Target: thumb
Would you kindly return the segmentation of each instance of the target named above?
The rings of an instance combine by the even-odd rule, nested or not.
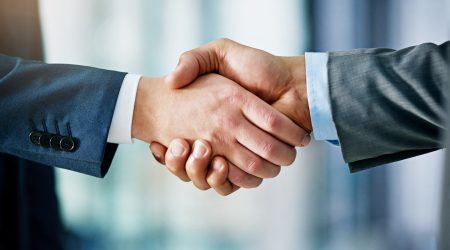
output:
[[[190,52],[185,52],[187,53],[182,54],[180,58],[177,66],[174,71],[169,74],[166,78],[166,84],[168,84],[169,88],[176,89],[184,87],[188,85],[196,79],[200,75],[200,71],[199,64],[196,59],[194,54]]]
[[[219,56],[216,47],[217,47],[216,42],[213,42],[203,46],[184,53],[180,56],[179,62],[175,70],[166,77],[166,82],[170,88],[175,89],[185,87],[191,83],[201,75],[214,72],[218,72],[220,67],[219,62]]]

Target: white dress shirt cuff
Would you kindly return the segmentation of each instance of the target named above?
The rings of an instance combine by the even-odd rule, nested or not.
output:
[[[317,140],[337,140],[338,138],[335,125],[333,121],[330,102],[329,87],[327,67],[328,57],[328,53],[313,53],[307,52],[305,54],[306,70],[307,92],[314,138]]]
[[[132,144],[133,142],[131,135],[132,124],[134,107],[137,89],[138,85],[141,75],[127,74],[124,79],[120,89],[112,119],[108,135],[107,142],[111,143],[122,144]]]

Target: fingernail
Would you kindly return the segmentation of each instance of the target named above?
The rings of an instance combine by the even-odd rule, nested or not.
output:
[[[164,164],[164,161],[163,163],[162,158],[154,153],[151,154],[154,156],[155,160],[162,164]]]
[[[310,143],[311,139],[311,136],[308,134],[306,134],[301,143],[301,146],[306,146]]]
[[[161,157],[155,153],[152,153],[152,155],[153,155],[155,159],[159,161]]]
[[[217,171],[223,170],[221,169],[224,167],[223,163],[219,162],[221,161],[216,161],[213,166],[213,168]]]
[[[183,155],[185,151],[184,147],[181,144],[177,143],[173,143],[175,144],[171,145],[170,150],[172,155],[176,157],[179,157]]]
[[[194,145],[194,150],[193,154],[195,158],[201,158],[205,156],[207,150],[205,146],[200,142],[196,142]]]

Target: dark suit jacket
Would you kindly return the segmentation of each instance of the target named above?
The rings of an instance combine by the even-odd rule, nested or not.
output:
[[[86,67],[69,65],[46,65],[40,62],[21,59],[42,60],[42,49],[37,0],[1,0],[0,5],[0,55],[0,84],[0,149],[0,249],[63,249],[62,229],[54,186],[54,171],[49,165],[62,167],[96,176],[103,176],[107,171],[117,146],[105,143],[120,86],[123,80],[124,73],[103,70]],[[47,147],[50,138],[57,143],[62,136],[74,140],[75,147],[70,150],[54,147]],[[39,142],[40,136],[29,138],[32,131],[47,135]]]

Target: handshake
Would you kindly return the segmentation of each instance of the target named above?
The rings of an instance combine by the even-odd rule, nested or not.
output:
[[[182,54],[175,70],[166,77],[157,78],[141,77],[136,96],[132,126],[132,137],[150,143],[150,148],[155,158],[183,181],[192,181],[195,186],[203,191],[212,187],[220,195],[228,195],[240,188],[251,188],[259,186],[263,179],[277,176],[282,166],[291,165],[296,157],[295,146],[306,146],[310,141],[312,129],[306,90],[305,60],[303,56],[293,57],[278,57],[263,51],[242,45],[227,39],[221,39]]]

